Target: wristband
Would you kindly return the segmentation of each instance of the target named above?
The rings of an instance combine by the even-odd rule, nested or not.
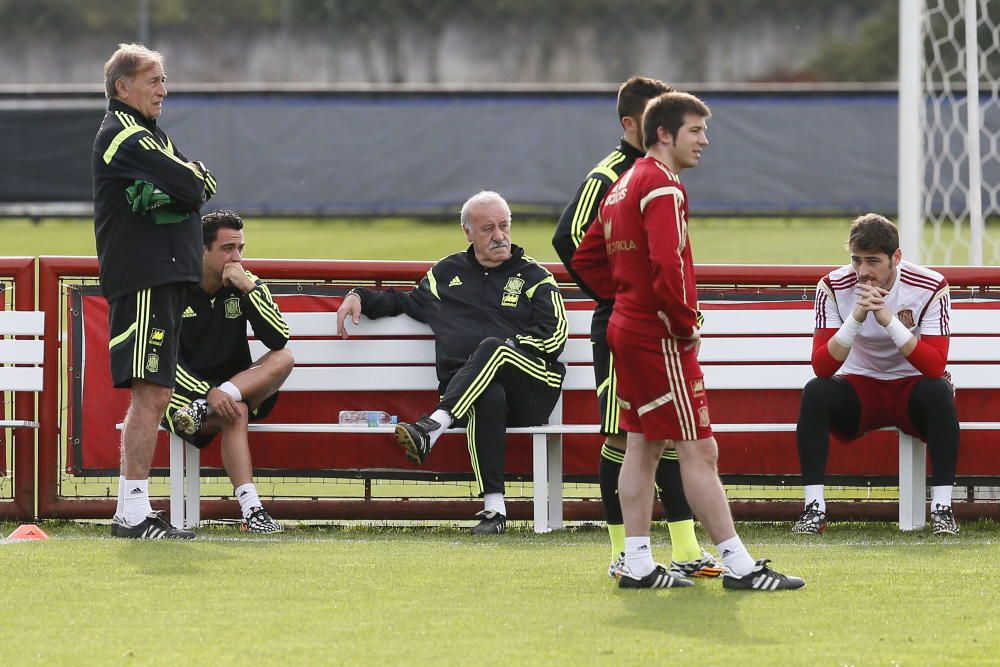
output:
[[[894,315],[889,324],[885,327],[888,334],[897,348],[901,348],[910,341],[912,334],[902,322]]]
[[[860,330],[862,326],[852,315],[849,315],[843,324],[833,336],[834,340],[843,347],[848,348],[852,346],[854,339]]]

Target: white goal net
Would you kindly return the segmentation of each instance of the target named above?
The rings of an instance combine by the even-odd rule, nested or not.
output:
[[[1000,3],[995,0],[900,0],[900,222],[904,252],[910,259],[927,264],[1000,264]]]

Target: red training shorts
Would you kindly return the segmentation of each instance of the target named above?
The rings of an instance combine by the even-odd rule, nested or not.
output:
[[[618,397],[621,408],[620,418],[621,428],[631,432],[642,432],[647,440],[672,440],[691,441],[712,437],[712,431],[703,376],[694,348],[671,337],[655,338],[634,333],[616,326],[612,322],[608,328],[608,343],[613,353],[614,366],[618,377]],[[690,347],[685,352],[679,349],[681,344]]]
[[[858,431],[853,434],[832,431],[833,435],[842,442],[849,442],[869,432],[884,427],[893,426],[914,437],[921,437],[911,422],[908,409],[910,395],[915,386],[924,376],[918,375],[892,380],[881,379],[858,375],[845,374],[839,376],[848,382],[857,395],[861,408]]]

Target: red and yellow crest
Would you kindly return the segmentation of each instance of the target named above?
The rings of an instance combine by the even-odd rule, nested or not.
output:
[[[896,316],[904,326],[905,326],[909,329],[915,328],[915,323],[913,313],[913,311],[909,309],[905,309],[897,312]]]

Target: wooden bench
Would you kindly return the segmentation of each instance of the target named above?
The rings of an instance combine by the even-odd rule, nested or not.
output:
[[[43,383],[43,368],[44,348],[42,339],[17,339],[12,336],[43,336],[45,313],[37,311],[0,311],[0,392],[41,392]],[[39,425],[38,420],[19,418],[15,414],[13,419],[0,419],[0,428],[26,428],[37,429]]]
[[[364,322],[346,342],[334,336],[337,315],[330,313],[286,313],[293,337],[289,344],[297,364],[282,392],[325,391],[408,392],[437,388],[432,337],[428,327],[404,316]],[[812,309],[762,310],[759,304],[705,304],[706,319],[700,356],[709,393],[736,390],[750,396],[774,390],[800,390],[814,376],[809,362],[813,327]],[[1000,388],[994,364],[1000,361],[1000,309],[953,309],[949,368],[958,389]],[[526,433],[532,436],[535,532],[545,532],[562,526],[562,443],[564,435],[598,433],[594,424],[563,424],[563,406],[560,400],[546,426],[508,429],[508,433]],[[926,469],[925,444],[899,433],[899,525],[902,530],[920,529],[925,523]],[[196,526],[200,519],[199,450],[171,437],[171,517],[176,525]],[[569,310],[570,336],[562,359],[568,366],[563,392],[595,389],[589,338],[591,310]],[[255,432],[389,434],[393,428],[330,424],[281,424],[264,422],[249,426]],[[747,420],[733,422],[713,408],[713,427],[721,443],[730,433],[794,432],[794,414],[781,424]],[[1000,429],[1000,422],[962,422],[963,431]],[[253,342],[254,356],[264,353],[263,345]],[[377,398],[370,403],[377,409]]]

